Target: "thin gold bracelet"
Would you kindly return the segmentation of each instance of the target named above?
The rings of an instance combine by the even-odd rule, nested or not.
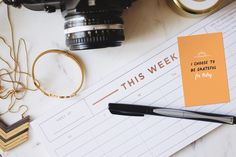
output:
[[[77,95],[80,91],[83,86],[85,79],[85,69],[83,64],[81,60],[82,59],[77,58],[67,51],[59,50],[55,49],[51,49],[43,52],[39,55],[36,58],[33,63],[32,70],[32,78],[35,86],[45,95],[51,97],[53,97],[61,99],[71,98]],[[82,75],[82,79],[77,89],[70,95],[65,96],[63,95],[58,95],[51,93],[47,92],[46,90],[42,89],[40,83],[35,77],[35,66],[38,60],[43,56],[48,54],[50,53],[55,53],[65,55],[67,57],[68,57],[74,61],[75,61],[78,66],[80,70]]]

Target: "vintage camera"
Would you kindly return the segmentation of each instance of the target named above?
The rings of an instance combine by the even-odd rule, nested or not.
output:
[[[124,31],[122,15],[123,10],[131,6],[131,5],[134,0],[3,0],[6,4],[11,5],[15,7],[21,7],[22,5],[29,9],[37,11],[41,11],[45,10],[49,13],[55,12],[57,8],[60,9],[64,18],[65,18],[64,30],[66,41],[66,45],[72,50],[77,50],[92,49],[110,47],[120,46],[125,39],[124,35]]]

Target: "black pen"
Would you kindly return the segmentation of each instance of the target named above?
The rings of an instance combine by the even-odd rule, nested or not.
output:
[[[125,104],[113,103],[109,103],[109,109],[112,114],[122,115],[131,116],[137,116],[152,115],[169,117],[176,118],[187,119],[203,121],[210,122],[222,123],[226,124],[230,124],[232,125],[236,123],[236,116],[218,114],[212,113],[201,112],[184,110],[180,109],[167,108],[161,107],[145,106],[137,105]]]

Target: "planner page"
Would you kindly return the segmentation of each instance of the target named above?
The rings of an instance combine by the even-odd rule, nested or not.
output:
[[[52,157],[76,157],[81,156],[92,157],[107,156],[105,157],[128,156],[155,156],[162,157],[171,155],[221,125],[214,123],[155,116],[149,116],[139,117],[112,115],[108,109],[108,103],[124,103],[145,105],[174,108],[215,113],[236,115],[236,52],[236,1],[212,15],[204,19],[177,36],[158,46],[151,49],[135,61],[125,66],[108,77],[90,88],[82,92],[76,99],[68,101],[63,101],[56,107],[34,121],[32,125],[39,138]],[[178,36],[187,36],[196,34],[213,33],[215,32],[222,32],[223,36],[226,63],[230,97],[230,102],[226,104],[216,104],[204,106],[186,107],[185,108],[180,63],[177,40]]]

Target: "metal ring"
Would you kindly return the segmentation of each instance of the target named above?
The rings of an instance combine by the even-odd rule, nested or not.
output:
[[[65,29],[64,32],[65,34],[69,34],[79,32],[89,31],[98,30],[120,30],[124,29],[123,25],[121,24],[110,24],[104,25],[106,24],[103,24],[99,25],[95,25],[81,26],[77,26]]]

